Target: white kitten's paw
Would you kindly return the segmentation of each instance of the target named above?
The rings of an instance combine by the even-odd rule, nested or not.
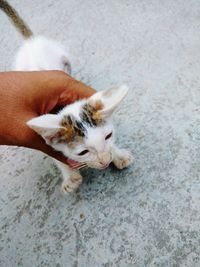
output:
[[[83,178],[80,174],[73,174],[73,176],[72,174],[68,180],[64,180],[61,186],[61,191],[62,193],[73,192],[77,189],[82,182]]]
[[[120,154],[118,155],[114,158],[113,162],[116,167],[121,170],[129,166],[133,161],[133,157],[131,153],[127,150],[120,150]]]

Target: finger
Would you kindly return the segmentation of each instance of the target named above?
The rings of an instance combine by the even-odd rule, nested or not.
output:
[[[87,98],[94,94],[95,92],[96,91],[92,88],[86,85],[81,82],[76,80],[71,77],[71,79],[67,79],[64,84],[62,93],[60,95],[60,99],[59,97],[57,105],[64,105],[69,104],[81,99]]]
[[[87,164],[77,162],[64,156],[61,152],[56,151],[49,146],[45,144],[43,145],[42,146],[40,150],[51,157],[67,165],[73,169],[81,169],[87,166],[85,165]]]
[[[35,110],[39,115],[43,114],[48,113],[53,110],[58,106],[62,107],[69,104],[74,103],[75,101],[89,97],[95,93],[94,89],[76,80],[64,72],[60,71],[44,71],[40,72],[30,72],[37,82],[34,87],[33,97],[31,98],[29,106],[30,108]]]

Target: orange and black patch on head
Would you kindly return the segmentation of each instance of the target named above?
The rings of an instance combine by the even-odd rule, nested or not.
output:
[[[83,122],[87,124],[92,127],[95,127],[101,124],[103,124],[104,120],[103,119],[100,111],[103,109],[103,103],[100,101],[96,101],[93,103],[86,103],[82,108],[81,118]]]
[[[80,142],[84,137],[86,133],[86,130],[83,124],[79,121],[78,121],[70,115],[65,115],[62,120],[60,124],[61,124],[62,128],[59,132],[58,135],[59,135],[57,139],[58,139],[59,142],[66,141],[67,143],[76,142]]]
[[[70,145],[73,146],[78,143],[82,142],[84,137],[87,135],[87,127],[96,127],[104,123],[104,121],[102,117],[100,112],[103,108],[103,105],[101,101],[97,101],[93,103],[88,103],[84,104],[81,110],[80,115],[80,120],[78,120],[72,115],[64,115],[60,123],[61,128],[53,139],[57,142],[67,142],[69,146]]]

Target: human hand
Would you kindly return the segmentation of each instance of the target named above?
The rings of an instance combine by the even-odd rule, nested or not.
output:
[[[27,121],[35,117],[58,110],[65,105],[70,104],[79,99],[86,98],[92,95],[95,91],[91,88],[74,79],[65,73],[60,71],[37,71],[35,72],[8,72],[0,73],[0,97],[1,101],[0,110],[0,145],[9,145],[22,146],[39,150],[60,161],[69,165],[69,166],[74,168],[79,167],[79,164],[65,157],[59,152],[56,151],[45,143],[43,139],[26,125]]]

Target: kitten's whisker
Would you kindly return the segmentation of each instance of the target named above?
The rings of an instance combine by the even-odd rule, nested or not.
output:
[[[87,164],[82,164],[82,165],[77,168],[80,169],[81,169],[87,166]]]
[[[81,169],[87,166],[84,162],[83,164],[79,165],[81,164],[79,164],[74,165],[70,168],[75,169]]]

